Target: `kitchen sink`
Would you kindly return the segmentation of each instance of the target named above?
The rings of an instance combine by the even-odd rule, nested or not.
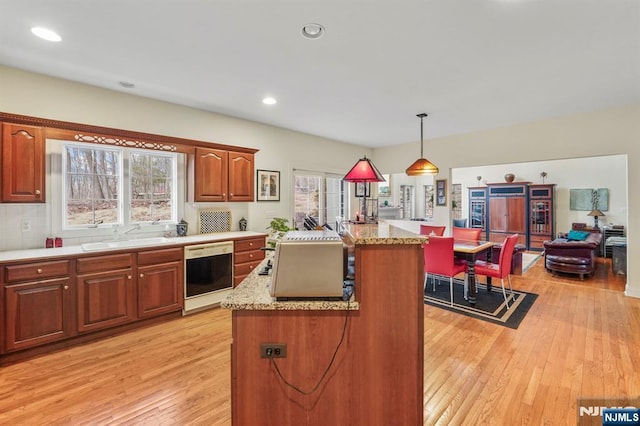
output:
[[[92,251],[108,250],[112,249],[127,248],[133,248],[137,247],[157,245],[169,242],[170,239],[163,237],[149,237],[151,238],[146,238],[127,240],[111,241],[107,241],[91,243],[86,243],[81,245],[82,249],[87,252]]]

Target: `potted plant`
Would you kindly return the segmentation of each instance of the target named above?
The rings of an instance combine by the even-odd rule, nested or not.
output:
[[[266,229],[271,230],[270,235],[268,239],[268,242],[271,247],[275,247],[277,241],[282,238],[287,231],[295,229],[296,228],[291,228],[286,224],[289,222],[288,219],[279,217],[274,217],[271,221],[269,225]]]

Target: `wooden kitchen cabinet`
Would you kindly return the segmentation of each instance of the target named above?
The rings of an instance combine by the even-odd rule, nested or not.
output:
[[[228,201],[254,201],[254,155],[249,153],[229,152],[229,158],[228,165],[229,169],[228,176],[228,180],[229,194]]]
[[[234,287],[238,285],[252,270],[258,266],[265,256],[265,251],[260,249],[261,247],[265,247],[265,237],[256,237],[258,238],[253,238],[234,241]]]
[[[45,143],[44,130],[40,127],[2,123],[2,147],[0,159],[1,169],[1,202],[41,203],[45,202]]]
[[[253,201],[254,188],[253,184],[254,174],[254,154],[250,153],[233,152],[217,149],[196,147],[192,167],[191,176],[193,191],[193,201],[198,202],[249,201]]]
[[[4,351],[8,352],[37,346],[61,340],[74,335],[73,321],[75,312],[74,297],[74,290],[69,277],[71,263],[67,260],[42,262],[28,264],[8,265],[4,268],[4,310],[5,314],[4,329]]]
[[[138,253],[137,260],[138,267],[137,271],[138,279],[137,287],[138,291],[138,317],[142,318],[154,316],[159,314],[183,309],[184,301],[183,247],[166,249],[145,251]]]
[[[132,254],[126,253],[78,259],[76,264],[77,274],[77,326],[79,332],[87,332],[115,326],[133,321],[136,317],[135,291],[132,264]]]

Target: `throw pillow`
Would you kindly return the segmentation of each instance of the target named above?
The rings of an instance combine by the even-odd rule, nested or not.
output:
[[[568,235],[568,240],[571,241],[585,241],[589,234],[589,232],[581,231],[571,230]]]

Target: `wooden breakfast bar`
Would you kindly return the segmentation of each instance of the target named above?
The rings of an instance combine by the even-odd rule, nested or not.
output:
[[[342,237],[355,247],[355,292],[350,301],[274,301],[268,293],[269,277],[258,275],[257,268],[224,300],[221,307],[232,310],[231,379],[232,421],[233,425],[386,425],[390,424],[423,425],[423,251],[421,246],[428,238],[386,224],[368,225],[347,225],[347,233]],[[287,344],[286,358],[261,358],[260,346],[265,343]]]

